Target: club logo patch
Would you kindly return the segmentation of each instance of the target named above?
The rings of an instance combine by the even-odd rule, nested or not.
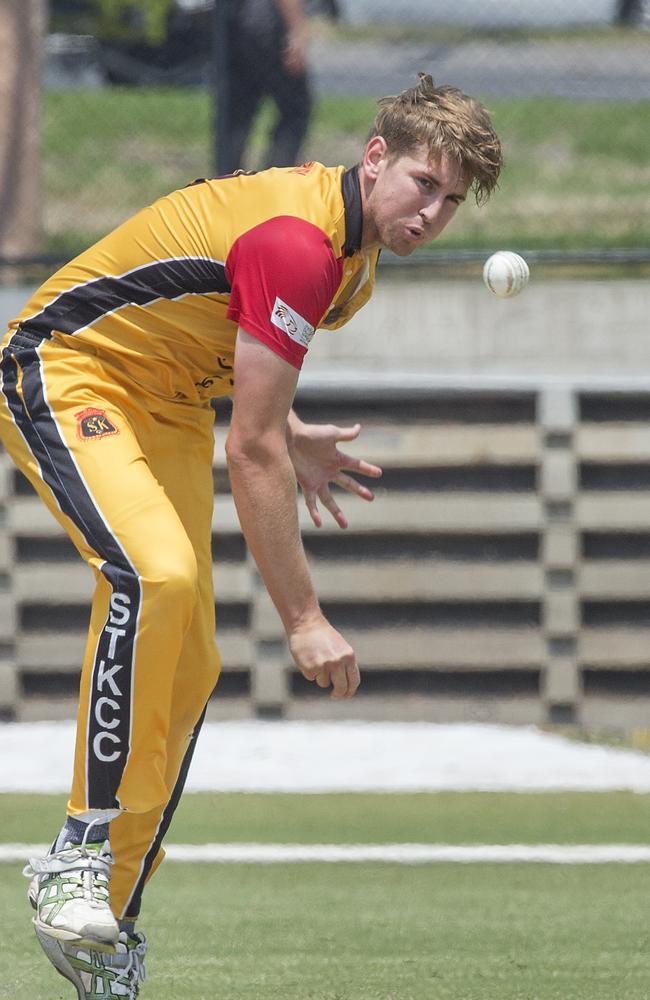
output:
[[[78,437],[83,440],[87,440],[119,433],[118,430],[107,416],[105,411],[93,407],[89,407],[75,414],[77,421],[77,429]]]
[[[297,343],[306,348],[309,344],[315,332],[315,328],[297,312],[276,296],[271,316],[271,322]]]
[[[314,165],[315,161],[307,161],[304,163],[291,169],[290,172],[302,175],[306,175],[310,172]]]

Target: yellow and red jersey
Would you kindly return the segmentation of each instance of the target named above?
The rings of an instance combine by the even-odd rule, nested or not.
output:
[[[181,371],[211,396],[229,393],[237,327],[241,326],[299,369],[314,331],[320,327],[331,329],[341,326],[369,299],[373,285],[378,252],[361,252],[361,201],[357,169],[331,168],[311,162],[299,168],[285,168],[199,181],[157,200],[58,271],[36,293],[11,326],[60,341],[96,356],[151,388],[155,379],[163,392],[178,396],[184,385],[177,375]]]

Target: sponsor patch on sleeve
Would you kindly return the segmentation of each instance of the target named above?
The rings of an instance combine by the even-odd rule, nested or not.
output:
[[[306,349],[315,333],[315,328],[295,310],[290,307],[277,296],[271,314],[271,322],[294,341]]]

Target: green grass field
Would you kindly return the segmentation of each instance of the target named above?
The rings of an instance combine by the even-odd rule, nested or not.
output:
[[[433,794],[318,794],[297,796],[290,794],[191,794],[184,797],[176,813],[169,840],[177,843],[242,842],[279,843],[384,843],[393,842],[506,844],[511,843],[650,843],[650,797],[626,792],[614,793],[513,794],[448,792]],[[43,842],[59,828],[65,809],[65,795],[1,794],[0,799],[0,842]]]
[[[650,996],[650,933],[647,919],[650,873],[646,865],[441,864],[414,866],[383,864],[210,865],[167,863],[153,880],[145,898],[142,925],[150,937],[149,980],[142,989],[143,1000],[403,1000],[644,1000]],[[650,797],[623,793],[529,794],[448,793],[408,795],[187,795],[177,813],[169,842],[201,843],[224,841],[298,842],[573,843],[650,843]],[[0,914],[4,935],[0,959],[0,999],[65,1000],[72,992],[48,965],[31,934],[19,864],[1,864],[0,869]],[[1,841],[46,841],[58,827],[65,802],[62,796],[0,795]]]
[[[506,244],[520,249],[648,246],[650,239],[650,218],[646,210],[646,194],[650,180],[646,133],[641,123],[648,120],[650,103],[579,103],[557,99],[493,100],[485,98],[504,143],[506,163],[500,189],[486,210],[467,203],[437,247],[481,249]],[[161,194],[214,171],[211,138],[212,108],[208,94],[197,90],[111,88],[106,90],[52,91],[45,96],[43,149],[46,196],[46,225],[50,251],[71,255]],[[304,155],[330,163],[355,163],[376,106],[371,99],[338,96],[319,99]],[[258,123],[251,164],[255,166],[268,113]]]

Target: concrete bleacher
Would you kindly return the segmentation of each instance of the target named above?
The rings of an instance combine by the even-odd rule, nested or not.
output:
[[[363,671],[363,687],[351,703],[334,703],[292,671],[277,617],[246,552],[228,490],[223,451],[227,413],[218,413],[215,456],[214,572],[223,676],[209,710],[213,718],[253,717],[477,720],[519,723],[572,722],[597,726],[646,727],[650,709],[650,376],[650,282],[639,280],[559,280],[534,274],[527,292],[512,301],[495,300],[482,288],[479,264],[473,278],[451,280],[430,268],[384,269],[374,298],[343,331],[314,337],[296,405],[303,419],[364,423],[363,438],[349,449],[382,465],[386,471],[374,505],[344,497],[351,528],[343,534],[330,520],[317,532],[301,509],[304,538],[323,606],[356,647]],[[6,456],[0,454],[0,716],[25,720],[73,716],[93,579],[51,517],[18,476]],[[7,320],[27,298],[28,290],[0,289],[0,318]]]
[[[301,509],[305,544],[323,607],[356,648],[365,680],[351,703],[333,703],[292,668],[278,619],[246,551],[228,489],[223,448],[228,414],[218,412],[215,455],[214,574],[223,677],[209,708],[212,719],[249,717],[474,720],[520,723],[579,722],[588,725],[645,725],[650,707],[650,383],[624,387],[603,381],[542,379],[481,380],[457,385],[423,378],[409,385],[337,388],[307,378],[296,405],[304,418],[345,423],[354,416],[364,422],[363,440],[349,448],[384,466],[384,481],[373,504],[345,497],[351,527],[343,534],[331,521],[317,531]],[[3,454],[0,535],[0,709],[4,717],[24,720],[73,716],[92,578],[53,519]]]

